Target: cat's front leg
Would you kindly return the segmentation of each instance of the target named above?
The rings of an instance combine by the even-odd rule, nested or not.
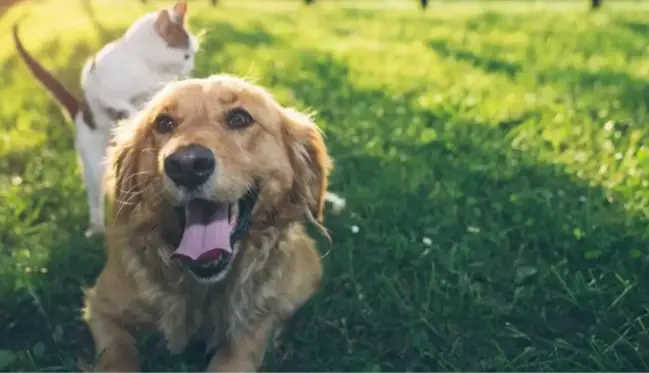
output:
[[[104,193],[102,183],[104,168],[103,162],[108,144],[108,140],[107,131],[102,128],[90,128],[84,121],[82,116],[78,116],[76,120],[76,147],[79,154],[82,165],[84,179],[86,186],[87,199],[89,219],[89,226],[86,232],[87,236],[98,234],[102,234],[105,232],[104,209]]]

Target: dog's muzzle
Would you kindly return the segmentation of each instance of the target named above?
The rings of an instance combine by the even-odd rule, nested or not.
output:
[[[186,265],[198,279],[207,282],[214,282],[223,278],[229,269],[236,254],[236,243],[246,236],[252,219],[252,212],[259,195],[259,190],[256,186],[243,197],[234,203],[209,201],[201,199],[191,200],[186,206],[175,208],[183,229],[182,236],[176,245],[176,249],[172,254],[172,258],[180,261]]]

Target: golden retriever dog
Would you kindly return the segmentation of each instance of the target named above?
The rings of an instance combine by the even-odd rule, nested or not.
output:
[[[208,371],[257,371],[262,364],[267,343],[283,325],[318,289],[322,275],[321,261],[313,240],[306,234],[303,221],[310,221],[326,234],[322,225],[323,203],[332,162],[326,150],[320,130],[308,116],[280,105],[269,92],[256,85],[228,75],[216,75],[203,79],[192,79],[171,83],[157,94],[135,117],[119,124],[107,162],[109,197],[113,206],[112,221],[108,228],[106,263],[95,284],[86,294],[84,316],[93,336],[98,359],[96,369],[102,371],[139,371],[140,359],[134,336],[136,332],[156,329],[162,333],[172,353],[182,352],[189,340],[202,339],[217,350],[207,366]]]

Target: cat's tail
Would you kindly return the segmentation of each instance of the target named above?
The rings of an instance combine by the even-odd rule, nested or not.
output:
[[[13,40],[18,53],[34,76],[54,97],[60,104],[64,106],[73,121],[80,108],[80,103],[64,85],[59,81],[49,72],[25,49],[20,40],[18,34],[18,23],[13,25]]]

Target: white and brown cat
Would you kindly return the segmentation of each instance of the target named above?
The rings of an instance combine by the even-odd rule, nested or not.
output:
[[[26,51],[18,37],[18,25],[14,25],[13,34],[16,49],[32,73],[66,110],[75,123],[76,130],[75,143],[82,164],[89,208],[89,233],[99,233],[105,231],[104,210],[104,192],[102,186],[105,154],[116,122],[132,115],[158,90],[171,81],[188,77],[194,68],[194,56],[198,48],[198,39],[188,31],[185,21],[187,9],[187,0],[180,0],[172,8],[159,10],[146,14],[135,20],[120,38],[107,44],[93,57],[88,60],[82,69],[81,82],[83,97],[80,101],[32,56]]]

